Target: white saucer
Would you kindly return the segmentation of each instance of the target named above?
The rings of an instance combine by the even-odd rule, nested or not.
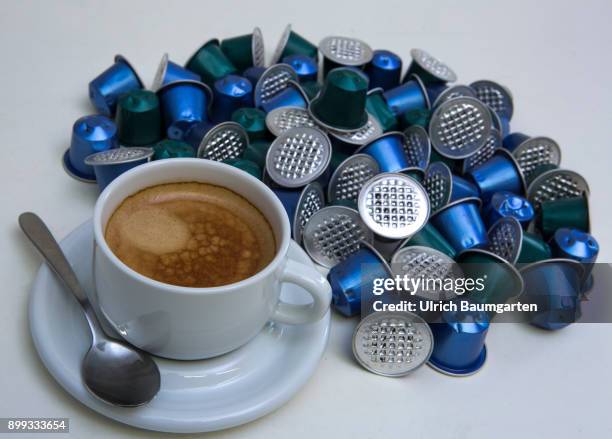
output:
[[[148,405],[136,408],[120,408],[109,405],[93,397],[83,385],[80,373],[80,363],[87,350],[90,340],[85,320],[75,300],[61,288],[59,282],[44,263],[35,278],[30,298],[29,313],[31,334],[40,357],[49,371],[65,390],[85,405],[103,415],[123,423],[150,430],[184,433],[214,431],[247,423],[271,412],[287,402],[306,382],[316,369],[327,343],[330,324],[330,312],[320,321],[309,325],[295,326],[269,323],[250,343],[224,356],[202,361],[175,361],[155,358],[161,372],[161,391]],[[91,220],[76,229],[62,241],[61,245],[80,280],[90,295],[92,288],[92,273],[93,229]],[[282,290],[283,299],[289,302],[306,303],[308,294],[296,286],[287,283]],[[293,242],[290,248],[290,255],[301,262],[311,263],[307,255]]]

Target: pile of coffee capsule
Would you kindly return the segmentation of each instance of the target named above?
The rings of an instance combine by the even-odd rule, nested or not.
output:
[[[360,39],[338,36],[325,37],[317,46],[287,27],[267,68],[261,31],[256,27],[251,34],[205,42],[182,66],[163,56],[151,88],[147,89],[128,61],[118,54],[113,64],[89,83],[89,97],[98,114],[86,116],[74,122],[71,145],[63,157],[64,169],[75,178],[98,183],[100,189],[126,170],[151,160],[191,157],[225,162],[263,181],[275,192],[287,210],[294,240],[302,245],[314,262],[328,268],[334,307],[342,316],[360,315],[364,293],[372,290],[372,281],[398,276],[451,278],[487,278],[485,289],[469,298],[475,302],[506,303],[520,297],[522,303],[539,303],[539,311],[529,316],[529,323],[548,330],[560,329],[580,318],[580,303],[592,286],[591,270],[598,254],[598,244],[590,234],[587,182],[580,174],[560,167],[561,151],[557,143],[548,137],[532,136],[509,130],[514,108],[511,91],[494,81],[480,80],[467,85],[456,85],[457,76],[449,66],[422,50],[413,48],[407,70],[402,76],[403,59],[389,50],[373,50]],[[443,373],[460,376],[476,372],[486,360],[485,337],[493,314],[485,312],[445,312],[429,315],[404,312],[375,312],[363,318],[354,333],[353,350],[359,363],[373,372],[390,376],[404,375],[426,362]],[[448,301],[455,295],[442,291],[423,300]]]

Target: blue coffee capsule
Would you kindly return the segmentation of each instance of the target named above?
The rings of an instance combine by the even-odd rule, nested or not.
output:
[[[372,245],[362,241],[361,249],[330,269],[327,277],[332,289],[332,303],[337,311],[347,317],[357,316],[361,312],[362,294],[372,294],[374,280],[392,277],[391,269],[385,260]]]
[[[285,89],[281,91],[261,104],[261,108],[267,113],[268,113],[275,109],[283,107],[295,107],[307,109],[309,104],[309,100],[306,94],[300,85],[295,81],[291,80],[287,82]]]
[[[428,95],[433,108],[437,108],[441,104],[451,99],[459,97],[469,97],[476,98],[476,93],[472,88],[466,85],[454,85],[449,88],[446,84],[438,83],[433,83],[426,86]]]
[[[312,182],[303,188],[297,189],[292,189],[279,187],[272,184],[268,184],[279,199],[283,205],[287,213],[292,229],[292,237],[297,243],[301,244],[302,240],[302,233],[305,226],[308,221],[313,214],[325,206],[325,198],[322,186],[317,182]],[[264,171],[263,181],[269,180],[269,176],[266,176]]]
[[[412,61],[408,68],[403,81],[409,80],[413,74],[418,76],[427,84],[454,82],[457,80],[457,76],[453,70],[450,67],[440,60],[421,49],[412,49],[411,52]]]
[[[523,228],[527,228],[528,224],[534,219],[535,213],[534,208],[528,200],[523,197],[507,191],[493,193],[489,202],[484,209],[483,216],[486,225],[490,227],[502,217],[513,217],[519,221]]]
[[[266,68],[261,66],[252,66],[245,70],[242,74],[242,76],[249,80],[251,84],[255,84],[257,83],[259,79],[266,70]]]
[[[197,149],[205,136],[215,125],[211,121],[205,121],[197,122],[191,125],[185,135],[184,135],[182,140],[190,144],[193,148]]]
[[[169,60],[169,56],[166,52],[162,57],[153,81],[151,88],[154,92],[163,86],[170,83],[183,80],[202,81],[199,75]]]
[[[421,110],[425,110],[431,108],[431,104],[424,84],[418,76],[413,76],[412,79],[394,88],[387,90],[382,94],[388,106],[396,117],[410,111]]]
[[[167,130],[167,134],[168,138],[176,140],[182,140],[191,127],[196,123],[208,120],[208,109],[212,101],[212,93],[209,87],[201,82],[189,80],[184,80],[170,83],[160,88],[157,93],[160,100]]]
[[[448,166],[442,162],[433,162],[426,169],[423,183],[428,193],[433,213],[439,210],[450,202],[465,198],[478,198],[480,194],[478,189],[471,181],[453,174]]]
[[[447,311],[442,313],[442,321],[430,324],[434,337],[434,349],[428,363],[434,369],[442,373],[453,376],[467,376],[476,372],[485,364],[487,353],[485,341],[489,326],[489,316],[484,312],[472,312],[460,311]]]
[[[103,151],[88,156],[85,160],[86,164],[93,167],[96,176],[96,180],[101,192],[116,178],[123,173],[139,165],[149,162],[154,154],[153,148],[145,147],[123,147],[114,149]]]
[[[89,98],[96,110],[107,116],[113,116],[115,112],[117,101],[121,94],[134,90],[144,88],[143,83],[134,69],[128,61],[121,55],[116,55],[113,64],[89,83]]]
[[[591,234],[576,229],[564,228],[557,229],[551,242],[551,247],[554,257],[572,259],[582,263],[584,270],[584,277],[582,287],[583,293],[587,292],[592,285],[592,270],[598,256],[599,250],[599,244]]]
[[[318,67],[316,60],[305,55],[299,54],[293,54],[282,59],[282,63],[290,65],[296,72],[300,83],[312,81],[317,81]]]
[[[117,134],[117,129],[115,123],[110,119],[102,115],[90,115],[79,118],[73,125],[71,141],[70,147],[66,151],[63,156],[63,166],[65,171],[72,177],[78,180],[86,182],[95,182],[95,176],[94,169],[90,166],[85,164],[85,158],[94,153],[111,149],[118,147]]]
[[[503,142],[503,147],[510,151],[515,158],[521,169],[526,180],[530,182],[546,170],[557,168],[560,164],[561,160],[561,148],[555,141],[547,137],[538,136],[536,137],[530,137],[522,133],[512,133],[504,137]]]
[[[214,82],[214,96],[211,111],[211,119],[214,123],[218,123],[230,120],[233,112],[240,108],[253,106],[253,87],[250,81],[243,77],[235,75],[228,75]]]
[[[477,198],[465,198],[450,203],[443,207],[432,215],[431,222],[453,247],[457,253],[471,248],[487,246],[488,241],[486,229],[480,214],[480,209],[481,201]]]
[[[581,315],[580,299],[581,287],[584,277],[584,269],[579,262],[569,259],[550,259],[530,264],[520,269],[524,281],[525,287],[521,300],[523,303],[536,304],[538,308],[537,312],[530,313],[529,318],[531,324],[540,328],[550,330],[557,330],[565,327],[579,319]]]
[[[402,61],[400,57],[391,51],[385,50],[374,50],[372,59],[369,64],[366,65],[365,70],[370,80],[369,87],[371,89],[379,87],[386,91],[398,86],[400,83],[400,78],[402,67]]]
[[[480,190],[482,200],[487,203],[495,192],[508,191],[518,195],[522,195],[526,193],[527,188],[525,180],[520,167],[511,153],[504,149],[498,149],[492,157],[484,163],[468,172],[468,174],[473,180]]]
[[[378,163],[380,168],[380,172],[395,172],[410,167],[404,148],[405,135],[400,132],[388,132],[370,141],[356,150],[355,153],[364,153],[373,157]]]

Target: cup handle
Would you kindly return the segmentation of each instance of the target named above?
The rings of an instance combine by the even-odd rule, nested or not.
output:
[[[295,284],[306,290],[313,297],[313,302],[309,304],[291,304],[279,300],[277,307],[271,317],[273,321],[289,324],[302,324],[314,322],[320,320],[326,313],[329,308],[331,301],[331,288],[325,277],[320,274],[314,267],[301,263],[291,259],[288,259],[281,277],[281,282],[286,282]]]

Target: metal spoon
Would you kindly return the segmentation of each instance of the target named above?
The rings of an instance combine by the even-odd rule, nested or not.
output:
[[[81,373],[86,386],[92,394],[113,405],[129,407],[142,405],[148,402],[158,393],[160,386],[160,375],[158,367],[150,355],[124,343],[109,338],[102,330],[89,301],[75,274],[58,244],[43,221],[35,213],[27,212],[19,215],[19,223],[21,228],[65,286],[76,298],[83,309],[92,337],[91,347],[83,359]]]

